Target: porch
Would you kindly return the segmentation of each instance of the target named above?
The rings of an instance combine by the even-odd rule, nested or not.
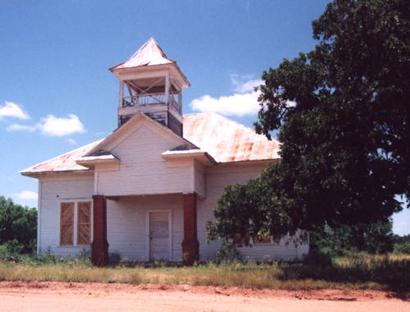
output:
[[[99,266],[108,264],[110,254],[117,254],[125,261],[143,261],[166,260],[180,262],[190,265],[200,257],[198,252],[199,246],[197,235],[197,193],[191,193],[187,194],[177,193],[173,194],[147,195],[141,196],[123,196],[113,197],[98,195],[93,195],[93,240],[91,247],[92,263]]]

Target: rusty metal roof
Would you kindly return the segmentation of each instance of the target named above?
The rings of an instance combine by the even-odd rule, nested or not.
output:
[[[215,113],[202,113],[198,114],[185,115],[183,128],[184,138],[205,151],[217,161],[222,163],[227,162],[266,160],[274,159],[278,158],[279,144],[276,140],[269,141],[265,136],[256,134],[253,130]],[[34,175],[52,172],[88,171],[89,169],[76,163],[77,160],[86,155],[103,140],[100,140],[33,166],[26,169],[21,172],[24,175]]]
[[[53,172],[59,172],[82,171],[88,171],[89,169],[83,166],[77,164],[76,161],[86,154],[95,146],[103,140],[99,140],[74,150],[58,156],[49,160],[40,163],[23,170],[21,173],[25,175],[39,174]]]
[[[184,125],[183,132],[186,139],[208,153],[218,162],[246,161],[253,160],[265,160],[278,158],[279,144],[276,140],[269,141],[265,136],[257,134],[255,131],[240,124],[215,113],[202,113],[184,116]]]

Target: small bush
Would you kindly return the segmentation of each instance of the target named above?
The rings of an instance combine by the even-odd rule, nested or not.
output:
[[[237,249],[234,243],[232,242],[228,242],[224,240],[221,245],[221,246],[216,255],[216,262],[219,263],[225,263],[236,262],[240,261],[240,262],[244,261],[242,256]]]
[[[404,241],[406,242],[396,243],[394,246],[394,253],[399,254],[410,254],[410,241]]]
[[[121,257],[119,253],[109,253],[109,263],[112,265],[117,265],[121,263]]]
[[[24,254],[21,252],[23,251],[25,247],[21,244],[15,240],[12,240],[0,245],[0,260],[3,260],[17,262],[23,261],[21,260],[29,256]]]

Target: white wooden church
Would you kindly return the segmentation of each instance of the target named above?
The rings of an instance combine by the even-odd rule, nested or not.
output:
[[[90,252],[94,264],[103,265],[109,262],[109,254],[118,254],[123,261],[150,261],[158,259],[190,263],[214,258],[220,245],[218,241],[206,243],[206,222],[213,219],[213,210],[226,185],[244,183],[257,176],[267,165],[278,160],[278,142],[269,140],[242,125],[214,113],[182,115],[182,91],[191,85],[176,62],[168,58],[155,40],[151,38],[126,61],[109,69],[120,81],[118,113],[118,128],[105,138],[23,170],[23,175],[39,179],[38,226],[38,254],[48,252],[61,256],[75,256],[82,252]],[[239,251],[246,258],[258,260],[289,259],[300,258],[308,252],[308,244],[297,245],[289,244],[284,240],[279,243],[273,243],[269,240],[255,241],[252,247],[240,247]]]

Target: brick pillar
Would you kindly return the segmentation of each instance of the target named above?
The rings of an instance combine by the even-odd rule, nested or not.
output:
[[[105,196],[99,195],[93,195],[93,241],[91,247],[91,259],[93,264],[97,266],[103,266],[108,264],[108,252],[107,229],[107,221],[106,200]]]
[[[197,193],[190,193],[188,194],[183,194],[183,207],[184,211],[183,214],[184,218],[183,222],[184,226],[184,238],[182,244],[183,262],[187,265],[192,265],[194,262],[199,260],[199,243],[197,237]]]

